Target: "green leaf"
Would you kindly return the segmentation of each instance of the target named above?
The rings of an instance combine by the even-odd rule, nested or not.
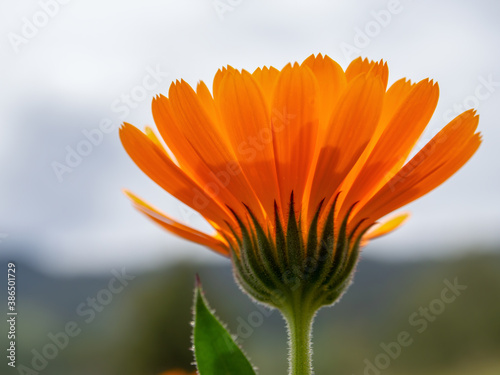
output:
[[[194,332],[193,336],[195,357],[199,375],[255,375],[255,371],[249,361],[234,341],[229,333],[211,312],[205,300],[198,277],[195,292],[194,321]]]

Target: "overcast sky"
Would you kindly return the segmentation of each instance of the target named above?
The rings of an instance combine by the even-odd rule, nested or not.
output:
[[[499,115],[500,101],[500,5],[495,1],[307,1],[199,0],[153,1],[42,0],[4,3],[0,13],[0,170],[0,250],[21,249],[42,265],[67,272],[85,272],[123,265],[150,266],[186,255],[203,260],[218,260],[210,252],[171,236],[133,210],[120,190],[127,187],[188,224],[204,228],[197,216],[162,191],[133,164],[121,147],[116,129],[125,120],[139,126],[152,123],[150,108],[151,98],[158,93],[166,93],[171,80],[183,78],[193,85],[200,79],[210,82],[217,69],[227,64],[250,70],[263,65],[273,65],[279,68],[291,61],[301,61],[313,52],[328,54],[345,68],[350,60],[358,55],[388,61],[391,83],[404,76],[416,81],[428,77],[437,80],[440,86],[440,102],[419,147],[457,114],[471,106],[478,109],[484,142],[476,156],[455,176],[435,191],[407,207],[414,214],[404,228],[369,245],[365,250],[366,256],[403,258],[436,255],[451,254],[460,247],[500,246],[500,145]],[[92,149],[80,148],[83,157],[68,156],[86,137],[94,134]],[[106,131],[101,138],[95,132],[100,127]]]

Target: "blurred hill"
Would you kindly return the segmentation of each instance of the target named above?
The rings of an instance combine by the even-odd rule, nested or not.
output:
[[[56,375],[90,374],[95,375],[138,375],[155,374],[171,368],[191,369],[192,355],[190,349],[192,292],[195,273],[199,273],[209,302],[229,328],[264,375],[286,373],[286,335],[283,321],[277,312],[256,306],[238,288],[233,280],[230,265],[212,266],[190,263],[181,263],[146,273],[139,273],[132,270],[114,270],[105,275],[70,277],[48,275],[30,266],[28,261],[17,260],[18,289],[17,348],[18,364],[33,368],[33,359],[40,366],[45,363],[37,355],[51,354],[41,373]],[[500,256],[491,254],[477,254],[451,260],[388,263],[363,258],[357,270],[354,283],[340,302],[332,308],[323,308],[318,315],[314,333],[316,375],[322,375],[396,375],[492,375],[500,372]],[[61,338],[70,322],[77,327],[78,334],[65,340],[61,339],[55,355],[50,351],[54,336]],[[6,266],[1,266],[0,279],[6,281]],[[6,301],[6,287],[0,289],[0,300]],[[397,343],[402,334],[406,339],[406,347]],[[2,323],[1,337],[6,338],[6,325]],[[18,374],[3,364],[7,374]],[[7,339],[2,339],[2,349],[5,353]],[[3,258],[0,264],[5,265],[9,259]]]

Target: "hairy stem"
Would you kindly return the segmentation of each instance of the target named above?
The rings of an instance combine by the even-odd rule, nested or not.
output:
[[[293,298],[289,307],[283,310],[283,314],[287,323],[289,342],[289,375],[313,375],[312,360],[312,326],[316,310],[312,311],[306,303],[297,298]]]

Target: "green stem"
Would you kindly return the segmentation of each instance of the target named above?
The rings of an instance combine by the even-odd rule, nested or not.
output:
[[[299,299],[294,299],[290,307],[283,312],[287,325],[289,341],[289,375],[313,375],[312,360],[312,324],[314,319],[315,311],[311,311],[305,303]]]

